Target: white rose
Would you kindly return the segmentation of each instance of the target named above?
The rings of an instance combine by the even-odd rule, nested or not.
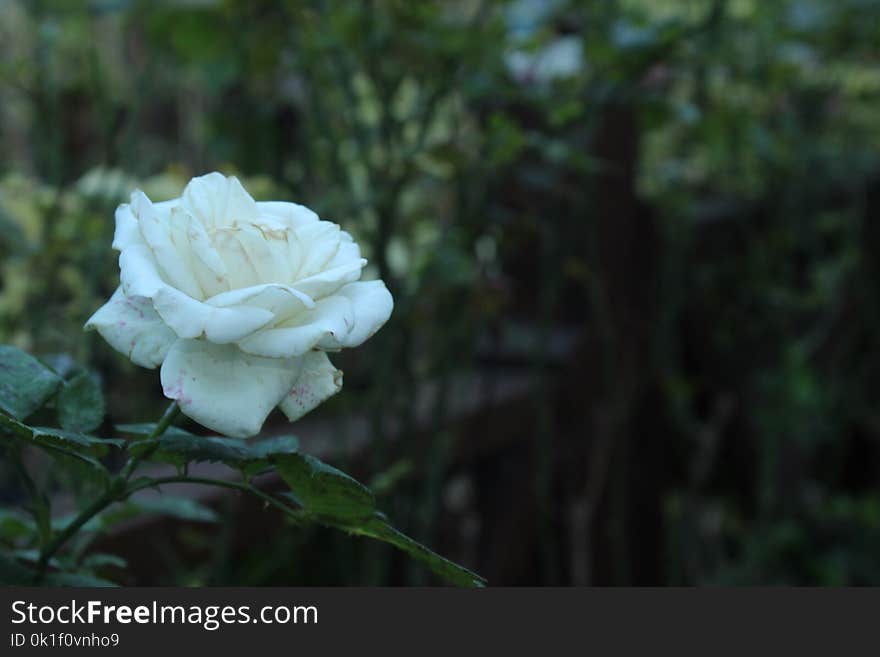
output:
[[[110,300],[87,321],[86,328],[97,329],[104,339],[137,364],[151,369],[161,365],[161,380],[165,396],[177,400],[183,413],[205,426],[229,436],[244,437],[256,434],[273,408],[277,406],[294,421],[340,390],[343,374],[332,366],[325,352],[361,345],[389,319],[394,302],[383,281],[359,281],[365,262],[350,235],[303,206],[287,202],[255,202],[236,178],[213,173],[190,180],[181,198],[154,204],[139,190],[117,210],[113,248],[120,251],[121,284]]]

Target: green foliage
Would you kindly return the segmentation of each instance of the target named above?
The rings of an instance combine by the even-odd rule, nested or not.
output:
[[[182,466],[190,462],[220,462],[243,471],[247,474],[253,474],[267,467],[272,456],[295,452],[298,448],[298,440],[292,436],[278,436],[256,442],[225,437],[210,437],[198,436],[177,427],[171,427],[158,438],[144,438],[131,445],[130,450],[134,455],[139,456],[149,451],[151,460]],[[148,436],[156,430],[156,424],[134,424],[117,426],[120,432]]]
[[[104,454],[109,446],[120,446],[123,441],[116,439],[104,439],[85,434],[47,427],[32,427],[17,421],[11,417],[0,414],[0,430],[9,437],[13,436],[57,454],[68,456],[80,460],[93,466],[100,471],[104,470],[103,466],[93,457]]]
[[[10,586],[16,586],[32,584],[34,575],[33,571],[11,558],[0,552],[0,581],[3,585]]]
[[[362,535],[386,542],[402,550],[418,561],[425,563],[437,575],[444,580],[461,587],[474,588],[480,588],[486,586],[487,582],[484,578],[437,554],[393,527],[381,513],[376,513],[371,520],[363,525],[352,529],[353,533]]]
[[[109,447],[120,447],[122,440],[99,438],[84,432],[96,428],[104,414],[103,395],[88,375],[79,375],[67,383],[58,374],[31,356],[10,345],[0,345],[0,353],[3,359],[0,363],[0,404],[0,430],[7,441],[12,439],[47,450],[51,454],[76,459],[89,465],[102,475],[106,475],[106,468],[95,458],[105,455]],[[55,401],[62,428],[32,426],[19,421],[32,415],[51,400],[58,390]]]
[[[171,496],[163,493],[160,497],[153,499],[129,499],[115,506],[98,516],[100,528],[105,531],[117,523],[147,514],[153,514],[175,518],[180,520],[210,523],[218,522],[218,516],[215,511],[189,498]]]
[[[0,551],[0,583],[17,585],[40,583],[52,586],[113,586],[94,572],[108,567],[125,568],[125,559],[101,553],[55,557],[78,534],[107,532],[119,523],[146,514],[163,515],[191,522],[217,522],[217,512],[191,499],[164,495],[155,499],[132,497],[136,492],[170,483],[191,483],[236,488],[256,495],[300,522],[309,520],[390,543],[405,551],[451,582],[471,586],[485,583],[478,576],[444,559],[392,528],[376,510],[374,493],[351,477],[313,457],[298,453],[298,440],[291,436],[278,436],[255,442],[223,437],[201,437],[169,424],[177,413],[174,403],[159,423],[120,425],[119,432],[141,436],[134,440],[104,439],[69,429],[89,430],[98,427],[104,416],[103,395],[91,375],[79,372],[67,381],[20,350],[3,345],[0,352],[7,356],[5,372],[7,389],[2,410],[12,409],[20,418],[32,415],[61,387],[56,400],[57,416],[64,429],[29,426],[6,413],[0,413],[0,436],[55,454],[59,453],[85,462],[103,474],[102,492],[78,513],[51,521],[46,496],[37,490],[23,464],[19,469],[33,497],[32,520],[25,514],[10,510],[0,510],[0,545],[9,549],[7,555]],[[184,473],[191,462],[221,462],[248,476],[274,467],[293,492],[287,494],[302,510],[296,510],[251,485],[188,476],[162,477],[149,476],[131,477],[142,461],[174,464]],[[124,449],[130,455],[126,466],[115,476],[97,457],[105,455],[109,446]],[[28,377],[39,381],[39,385],[13,387]]]
[[[277,456],[272,459],[281,476],[293,491],[293,498],[309,515],[343,525],[357,526],[370,518],[375,510],[375,500],[371,491],[348,475],[308,455],[290,454]]]
[[[61,427],[70,431],[88,432],[96,429],[102,423],[105,411],[104,404],[104,399],[99,386],[95,379],[87,373],[80,373],[70,380],[64,383],[58,395],[57,404],[58,416]]]
[[[433,572],[450,583],[466,587],[485,587],[486,581],[478,575],[442,557],[394,528],[383,514],[376,510],[374,495],[368,488],[348,475],[308,455],[286,454],[272,458],[281,476],[290,487],[292,492],[288,497],[299,505],[307,517],[323,524],[345,530],[353,534],[370,537],[393,545],[429,567]]]
[[[32,519],[26,514],[15,509],[2,509],[0,512],[0,543],[7,545],[12,545],[17,543],[21,539],[36,533],[36,527]]]
[[[11,345],[0,345],[0,409],[17,419],[21,420],[29,416],[42,406],[55,392],[61,383],[60,377],[36,359]]]

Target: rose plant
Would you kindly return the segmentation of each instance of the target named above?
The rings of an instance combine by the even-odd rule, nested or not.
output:
[[[93,435],[103,422],[104,401],[95,379],[78,367],[61,373],[12,346],[0,346],[0,425],[6,451],[30,496],[29,515],[17,516],[19,533],[1,538],[11,550],[0,554],[0,580],[10,583],[94,584],[86,568],[87,550],[70,547],[77,535],[107,528],[115,505],[137,505],[136,492],[174,482],[211,485],[247,492],[298,521],[312,521],[393,544],[424,563],[443,578],[463,586],[482,585],[479,576],[443,558],[393,528],[377,509],[372,492],[348,475],[300,451],[294,436],[246,440],[258,434],[269,413],[277,407],[293,422],[342,389],[342,376],[326,354],[362,344],[390,318],[394,302],[383,281],[360,281],[365,261],[351,235],[295,202],[256,202],[235,178],[213,173],[190,180],[179,199],[155,203],[138,190],[117,211],[113,247],[118,250],[121,284],[109,300],[85,324],[140,367],[160,368],[161,388],[172,404],[157,424],[118,425],[112,438]],[[48,496],[36,484],[22,458],[22,450],[38,447],[64,464],[74,460],[96,473],[100,492],[76,514],[65,519],[53,517]],[[201,461],[221,462],[241,472],[241,480],[190,477],[186,465]],[[275,470],[291,489],[287,496],[272,496],[254,486],[253,475]],[[203,438],[173,425],[180,412],[220,435]],[[167,476],[144,476],[138,468],[147,460],[176,466]],[[111,449],[126,455],[125,466],[113,473],[101,459]],[[52,408],[59,427],[33,426],[31,418],[44,416]],[[186,499],[176,509],[192,513],[192,503]]]

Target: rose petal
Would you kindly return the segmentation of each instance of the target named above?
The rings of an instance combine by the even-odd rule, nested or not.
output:
[[[354,241],[351,235],[346,231],[341,231],[340,236],[340,244],[337,252],[326,264],[325,269],[331,269],[351,263],[365,261],[361,256],[360,248]]]
[[[236,177],[228,177],[216,172],[193,178],[184,190],[182,199],[183,205],[209,229],[224,228],[240,223],[254,222],[259,214],[255,201],[246,191]]]
[[[235,228],[216,229],[212,234],[213,244],[224,263],[227,271],[227,278],[231,290],[248,287],[267,282],[283,282],[281,281],[266,281],[261,279],[255,267],[255,262],[248,255],[239,237],[239,229]]]
[[[294,287],[314,299],[318,299],[331,296],[348,283],[356,281],[360,278],[362,269],[367,263],[366,258],[355,261],[349,262],[334,268],[323,271],[295,282]]]
[[[152,369],[161,364],[173,343],[177,340],[177,336],[167,327],[153,308],[149,300],[141,297],[126,297],[120,285],[111,297],[109,301],[96,311],[84,326],[88,330],[96,330],[115,349],[124,354],[137,365]]]
[[[303,364],[299,377],[293,387],[278,406],[290,421],[295,421],[341,390],[342,386],[342,372],[334,367],[325,353],[318,351],[311,351],[302,357]]]
[[[142,241],[137,219],[132,212],[131,205],[126,203],[119,205],[115,213],[115,227],[114,238],[112,244],[112,248],[120,251],[130,244]]]
[[[203,225],[182,208],[175,207],[171,209],[172,237],[179,251],[187,250],[190,256],[189,260],[193,273],[206,297],[211,297],[229,290],[229,283],[225,264],[217,251],[214,247]]]
[[[289,282],[294,278],[289,257],[287,240],[282,233],[274,237],[253,226],[243,226],[238,228],[235,235],[246,257],[256,274],[256,282],[261,283],[271,282],[284,283]]]
[[[161,278],[155,258],[141,237],[139,241],[126,246],[122,251],[119,258],[120,276],[122,286],[127,296],[138,296],[152,298],[160,289],[167,287],[167,283]]]
[[[231,437],[248,437],[258,433],[271,410],[288,394],[299,376],[302,363],[300,359],[285,359],[263,358],[243,353],[233,345],[219,345],[200,340],[178,340],[170,349],[161,370],[161,380],[165,397],[177,400],[183,413],[206,427]]]
[[[275,284],[265,284],[223,293],[208,300],[208,304],[219,307],[227,307],[250,306],[267,310],[273,314],[275,323],[279,323],[315,307],[315,302],[308,296],[290,286]]]
[[[261,216],[267,215],[272,218],[283,223],[290,228],[298,228],[311,223],[315,223],[319,221],[319,216],[313,211],[305,206],[290,202],[271,201],[267,202],[257,202],[256,205]]]
[[[346,297],[351,301],[354,312],[354,326],[341,342],[342,346],[347,348],[359,346],[376,332],[389,318],[393,309],[393,298],[382,280],[375,280],[350,283],[339,290],[337,295]]]
[[[132,211],[137,218],[141,234],[149,247],[162,274],[161,278],[175,288],[194,298],[202,298],[203,292],[194,274],[190,261],[190,249],[179,251],[172,239],[170,220],[170,214],[156,212],[148,198],[141,192],[137,191],[132,196]]]
[[[150,298],[155,309],[169,327],[181,338],[197,338],[204,335],[209,340],[219,343],[237,342],[275,319],[274,313],[260,308],[220,308],[201,302],[166,284],[157,273],[157,267],[151,252],[145,245],[136,244],[126,248],[120,256],[122,286],[127,296],[140,296]]]
[[[328,263],[338,252],[341,240],[341,230],[339,226],[330,222],[320,221],[320,222],[308,224],[297,229],[296,234],[303,250],[303,256],[298,270],[295,274],[296,279],[304,278],[323,271]]]
[[[268,324],[275,318],[274,314],[267,310],[255,307],[227,307],[219,308],[196,300],[167,285],[153,296],[153,304],[156,310],[169,327],[182,338],[197,338],[203,335],[207,340],[220,344],[236,342],[252,334]]]
[[[333,296],[318,301],[313,309],[305,311],[280,325],[257,332],[239,342],[240,348],[245,352],[266,357],[285,358],[301,356],[316,348],[327,350],[338,350],[353,326],[354,318],[353,308],[350,300],[343,296]]]

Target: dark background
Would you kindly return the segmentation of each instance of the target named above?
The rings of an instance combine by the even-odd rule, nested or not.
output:
[[[353,233],[396,299],[392,320],[363,347],[333,359],[346,374],[345,390],[294,427],[308,449],[371,484],[395,525],[500,585],[880,584],[880,468],[878,250],[880,246],[880,1],[746,0],[239,2],[192,0],[18,1],[0,3],[0,338],[61,364],[68,357],[96,368],[110,399],[106,426],[156,418],[163,404],[157,373],[136,368],[80,327],[118,283],[112,210],[139,186],[155,201],[178,196],[189,177],[213,170],[238,175],[254,197],[302,202]],[[89,539],[91,547],[126,557],[94,567],[124,584],[272,585],[423,584],[435,581],[389,548],[332,531],[283,523],[279,515],[232,495],[197,498],[213,511],[184,520],[150,516]],[[19,502],[13,476],[0,467],[0,495],[9,508]],[[42,483],[61,491],[86,485],[45,470]],[[277,413],[265,432],[289,430]],[[59,492],[58,509],[73,503]]]

